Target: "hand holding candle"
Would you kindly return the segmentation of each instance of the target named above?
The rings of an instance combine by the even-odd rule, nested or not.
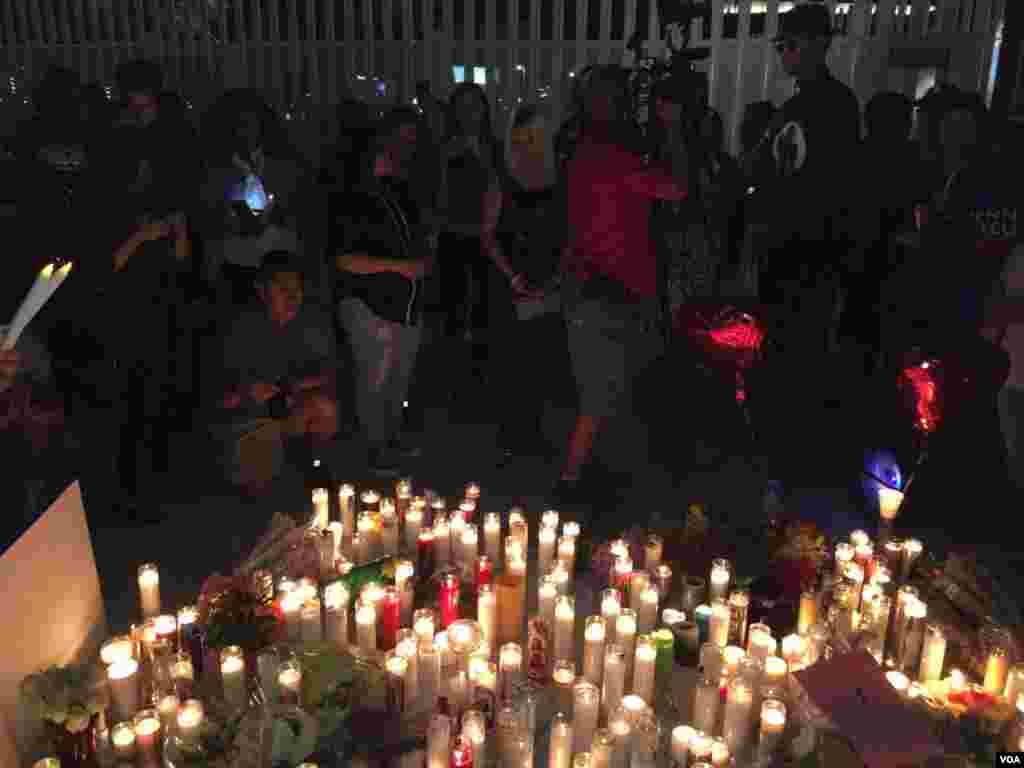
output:
[[[7,351],[14,349],[19,338],[32,320],[53,295],[70,273],[72,266],[69,262],[58,268],[53,262],[43,267],[37,275],[36,280],[19,307],[9,325],[0,345],[0,349]]]

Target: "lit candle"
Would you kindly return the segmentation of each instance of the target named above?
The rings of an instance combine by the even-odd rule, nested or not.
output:
[[[466,524],[460,513],[454,512],[448,521],[449,535],[451,546],[451,561],[456,566],[461,568],[465,563],[463,558],[464,552],[462,545],[462,535],[465,529]],[[435,527],[435,534],[437,530]]]
[[[128,763],[134,763],[136,742],[136,737],[133,723],[129,721],[116,724],[111,730],[111,741],[115,756],[119,760]]]
[[[316,488],[312,490],[312,502],[314,510],[314,518],[312,522],[313,527],[321,529],[326,529],[329,521],[329,503],[328,492],[326,488]]]
[[[601,611],[601,615],[605,619],[606,629],[606,642],[615,642],[616,638],[615,634],[617,621],[622,609],[622,598],[620,590],[612,588],[602,590],[600,599]]]
[[[145,709],[138,712],[133,719],[133,727],[136,739],[136,752],[140,765],[149,768],[163,768],[163,744],[161,732],[162,728],[159,716],[155,709]]]
[[[645,556],[645,568],[650,574],[655,575],[663,557],[663,538],[657,535],[652,534],[647,537],[644,550]]]
[[[710,764],[712,768],[725,768],[730,765],[731,755],[728,746],[723,739],[715,738],[711,746]]]
[[[448,768],[473,768],[475,754],[470,740],[460,734],[453,738]],[[482,765],[483,760],[483,755],[478,756]]]
[[[806,655],[807,645],[805,638],[798,634],[792,634],[782,638],[781,649],[782,657],[786,660],[791,669],[795,670],[801,666]]]
[[[101,661],[108,667],[113,664],[121,660],[133,658],[135,645],[131,637],[126,635],[112,637],[104,643],[100,652]]]
[[[500,647],[498,668],[500,693],[502,700],[510,700],[514,689],[519,682],[522,674],[523,664],[523,653],[522,646],[517,643],[505,643]]]
[[[607,623],[604,617],[595,615],[587,618],[584,631],[583,677],[588,680],[596,686],[600,687],[603,681],[604,659],[607,630]]]
[[[902,578],[905,582],[909,577],[913,566],[921,555],[923,551],[923,545],[918,539],[906,539],[903,544]]]
[[[635,571],[630,574],[628,579],[629,607],[633,610],[638,612],[641,610],[642,596],[650,584],[650,578],[646,571]]]
[[[558,539],[557,550],[557,559],[564,564],[570,576],[574,573],[575,567],[576,545],[576,538],[564,535]]]
[[[764,661],[764,681],[765,685],[777,687],[784,687],[787,682],[789,668],[787,663],[784,659],[777,656],[768,656]]]
[[[688,763],[689,749],[690,742],[696,731],[694,727],[687,725],[679,725],[674,728],[671,733],[671,757],[674,763],[677,768],[686,768]]]
[[[346,535],[350,535],[354,530],[354,519],[353,498],[355,495],[355,488],[350,484],[342,484],[339,488],[338,495],[340,514],[342,527]]]
[[[870,570],[870,565],[874,557],[874,545],[870,542],[867,542],[856,545],[855,550],[855,562],[863,568],[866,572]]]
[[[816,593],[812,591],[805,591],[801,594],[799,606],[797,629],[798,634],[802,635],[806,634],[811,626],[817,622],[818,602],[818,598]]]
[[[574,685],[573,692],[573,706],[574,752],[586,752],[590,749],[598,724],[600,712],[600,688],[587,679],[578,679]]]
[[[558,660],[572,660],[574,656],[575,618],[575,602],[573,597],[564,595],[557,597],[555,611],[554,642],[554,658]]]
[[[766,625],[761,623],[757,623],[750,626],[748,632],[748,642],[747,651],[750,655],[763,660],[770,656],[775,654],[777,649],[777,644],[771,633],[771,629]]]
[[[737,646],[728,646],[721,650],[721,673],[726,677],[730,678],[738,674],[740,665],[747,657],[747,653],[741,648]]]
[[[711,606],[711,615],[709,623],[709,641],[723,648],[729,643],[729,633],[731,618],[731,610],[729,604],[723,599],[719,598],[714,600]]]
[[[374,654],[377,650],[377,639],[376,635],[377,623],[377,611],[374,603],[360,599],[356,601],[355,616],[357,643],[361,652],[365,654]]]
[[[177,735],[182,742],[190,747],[198,745],[202,726],[205,716],[204,706],[200,700],[190,699],[181,704],[177,717]]]
[[[636,640],[635,661],[633,681],[631,688],[633,693],[641,698],[646,702],[653,702],[654,698],[656,671],[657,649],[649,635],[640,635]]]
[[[288,706],[298,707],[300,702],[302,678],[301,666],[297,660],[286,660],[279,665],[277,677],[277,685],[283,696],[284,701]]]
[[[842,573],[844,566],[853,561],[855,553],[855,546],[849,542],[842,541],[836,544],[835,549],[835,569],[837,573]]]
[[[181,700],[192,698],[194,690],[195,670],[191,655],[185,652],[172,655],[168,668],[169,675],[175,691]]]
[[[159,571],[157,565],[152,563],[147,563],[140,566],[138,570],[138,581],[142,616],[144,619],[154,617],[160,614],[161,606],[159,584]]]
[[[462,736],[470,741],[474,755],[480,755],[480,761],[484,762],[487,733],[487,721],[484,714],[480,711],[475,709],[469,709],[462,716]]]
[[[107,674],[111,695],[114,718],[119,721],[126,721],[131,719],[140,707],[140,695],[139,664],[134,658],[128,657],[116,661],[108,667]]]
[[[616,620],[616,642],[622,649],[625,655],[625,683],[628,687],[632,682],[636,637],[638,630],[637,617],[634,611],[630,609],[624,609]]]
[[[304,603],[303,595],[297,590],[293,590],[284,594],[280,601],[281,610],[284,616],[288,640],[292,642],[299,642],[301,639],[301,610]]]
[[[625,652],[622,647],[614,643],[608,643],[605,648],[605,658],[602,691],[602,707],[606,718],[620,705],[624,693],[626,674]]]
[[[356,561],[360,563],[364,563],[372,560],[379,556],[375,548],[375,539],[374,534],[377,524],[372,512],[364,509],[358,514],[357,529],[359,537],[359,543],[356,552]]]
[[[517,507],[513,507],[508,514],[510,535],[518,539],[524,552],[526,551],[528,544],[528,525],[523,510]]]
[[[443,714],[435,713],[430,719],[427,730],[427,745],[426,764],[427,768],[449,768],[449,750],[452,733],[452,723],[449,717]]]
[[[558,588],[555,582],[555,577],[551,574],[543,575],[538,591],[538,614],[547,627],[553,630],[554,622],[555,603],[558,596]]]
[[[476,502],[479,500],[482,492],[481,487],[478,482],[473,481],[466,484],[464,491],[464,497],[469,500]]]
[[[418,653],[419,642],[416,634],[413,629],[403,628],[398,631],[395,649],[395,654],[406,660],[406,670],[404,683],[405,693],[405,706],[410,709],[418,709],[420,705],[419,697],[420,693]]]
[[[785,704],[777,699],[766,699],[761,703],[760,726],[760,736],[759,753],[765,757],[772,755],[777,749],[781,741],[785,729],[787,717],[787,710]]]
[[[551,724],[551,730],[549,752],[549,761],[548,768],[570,768],[573,744],[573,727],[571,722],[564,713],[560,712],[555,714]]]
[[[408,665],[408,659],[394,651],[390,651],[385,657],[384,668],[387,678],[388,691],[387,704],[389,713],[393,715],[401,715],[406,711],[407,703],[410,699],[407,687]]]
[[[1008,653],[1005,647],[997,646],[991,650],[986,663],[983,686],[986,692],[995,696],[999,696],[1005,691],[1007,680],[1009,665]]]
[[[333,545],[332,566],[343,553],[344,536],[345,530],[342,523],[338,521],[333,521],[328,523],[327,529],[331,534]]]
[[[220,664],[224,698],[230,709],[236,711],[245,707],[248,700],[248,693],[244,655],[242,649],[238,646],[228,646],[220,652]]]
[[[301,639],[306,648],[315,646],[323,642],[323,630],[321,616],[321,603],[319,599],[313,598],[305,602],[300,611]]]
[[[740,675],[731,680],[728,686],[724,717],[723,733],[726,743],[733,754],[740,754],[745,751],[750,740],[753,720],[753,691],[749,683]]]
[[[573,686],[576,680],[575,669],[573,662],[565,660],[556,660],[553,665],[552,681],[554,688],[554,701],[553,705],[555,710],[567,712],[571,711],[573,700]]]
[[[731,565],[728,560],[721,558],[713,559],[710,573],[709,582],[709,596],[710,600],[723,599],[727,596],[731,578]]]
[[[705,671],[698,681],[694,691],[693,714],[693,721],[695,728],[708,733],[715,732],[721,699],[721,675],[713,675]]]
[[[1019,664],[1015,664],[1008,670],[1006,686],[1004,690],[1004,699],[1012,706],[1016,704],[1021,720],[1024,721],[1024,707],[1021,706],[1021,694],[1024,693],[1024,665]]]
[[[654,630],[657,624],[658,613],[660,594],[656,586],[650,585],[641,593],[640,598],[638,614],[638,628],[640,632],[650,632]]]
[[[630,589],[630,580],[633,573],[633,561],[627,556],[620,556],[614,562],[611,571],[610,579],[612,586],[622,591]]]
[[[557,540],[557,531],[555,527],[546,526],[542,521],[542,525],[538,533],[538,572],[545,575],[550,569],[554,559]]]
[[[896,518],[903,502],[904,496],[903,492],[889,487],[880,486],[878,489],[878,497],[880,516],[883,521],[890,522]]]
[[[441,651],[432,644],[428,646],[419,645],[417,664],[419,692],[423,710],[433,711],[441,692],[442,666]]]
[[[434,612],[430,609],[424,608],[415,610],[413,617],[413,629],[417,637],[420,649],[429,648],[433,646],[435,633],[436,629]]]
[[[479,554],[479,537],[477,525],[467,524],[464,528],[461,535],[462,557],[462,561],[466,568],[475,568]]]
[[[671,592],[673,572],[670,566],[664,564],[660,564],[653,570],[653,579],[661,600],[663,602],[667,600]]]
[[[927,606],[922,600],[915,598],[906,602],[903,613],[904,619],[900,657],[900,668],[909,675],[917,672],[919,668],[924,638],[925,620],[927,616]]]
[[[925,625],[919,674],[919,682],[926,683],[941,680],[947,644],[946,637],[942,627],[937,624],[930,623]]]
[[[327,624],[326,639],[335,648],[343,651],[348,648],[348,609],[350,598],[350,593],[344,582],[339,581],[328,585],[324,592],[324,599],[327,616]]]
[[[608,729],[614,740],[614,746],[612,758],[612,768],[629,768],[631,760],[632,742],[632,726],[625,711],[620,707],[608,717]]]
[[[906,695],[909,687],[910,681],[908,677],[903,673],[897,670],[891,670],[886,673],[886,679],[895,690],[901,695]]]
[[[178,713],[180,706],[180,700],[178,696],[174,694],[169,694],[160,697],[156,708],[165,734],[169,736],[173,732]]]
[[[615,741],[613,736],[609,730],[604,728],[599,728],[594,735],[590,749],[591,759],[591,768],[612,768]]]
[[[498,639],[497,635],[498,611],[497,593],[491,585],[485,584],[479,588],[477,602],[478,606],[477,615],[484,640],[493,647],[497,647]]]
[[[556,561],[553,566],[549,574],[557,589],[559,595],[566,595],[570,594],[570,574],[568,569],[563,561]]]
[[[506,563],[507,567],[506,572],[495,578],[498,609],[498,618],[497,643],[502,644],[506,642],[521,642],[525,618],[525,603],[523,592],[525,581],[525,561],[518,559]]]
[[[443,575],[440,582],[438,594],[440,621],[440,626],[445,629],[459,618],[460,580],[454,573],[450,572]]]
[[[407,550],[412,551],[416,549],[423,527],[423,509],[416,505],[410,504],[405,512],[405,521],[404,536],[405,546]]]
[[[500,516],[496,513],[491,512],[486,514],[484,518],[484,538],[485,554],[490,557],[493,563],[500,563],[501,549],[501,539],[502,529]]]

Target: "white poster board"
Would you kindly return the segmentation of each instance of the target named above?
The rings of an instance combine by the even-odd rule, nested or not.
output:
[[[4,605],[8,631],[0,633],[0,766],[20,765],[19,752],[29,747],[35,724],[24,722],[18,699],[18,685],[26,675],[52,665],[63,665],[95,655],[107,632],[106,614],[79,485],[75,482],[69,486],[0,558],[0,584],[4,585]]]

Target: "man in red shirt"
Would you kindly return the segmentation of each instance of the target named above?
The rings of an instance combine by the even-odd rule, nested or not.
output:
[[[646,167],[641,157],[630,150],[633,141],[623,72],[613,67],[593,73],[584,96],[585,121],[580,142],[568,166],[569,239],[565,254],[566,279],[564,305],[572,363],[580,398],[580,412],[570,441],[558,491],[560,497],[575,490],[582,468],[589,462],[595,439],[606,421],[619,407],[633,377],[654,358],[660,345],[657,318],[659,285],[656,249],[650,231],[651,204],[656,199],[682,200],[686,195],[687,156],[680,135],[671,136],[671,170]]]

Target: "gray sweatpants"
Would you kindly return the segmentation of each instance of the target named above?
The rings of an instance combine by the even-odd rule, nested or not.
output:
[[[375,448],[382,447],[399,436],[402,420],[403,403],[407,396],[411,377],[421,338],[421,329],[419,325],[408,326],[382,319],[371,311],[361,299],[349,298],[340,301],[338,306],[339,322],[346,331],[351,345],[355,367],[355,397],[360,423],[369,442]]]

